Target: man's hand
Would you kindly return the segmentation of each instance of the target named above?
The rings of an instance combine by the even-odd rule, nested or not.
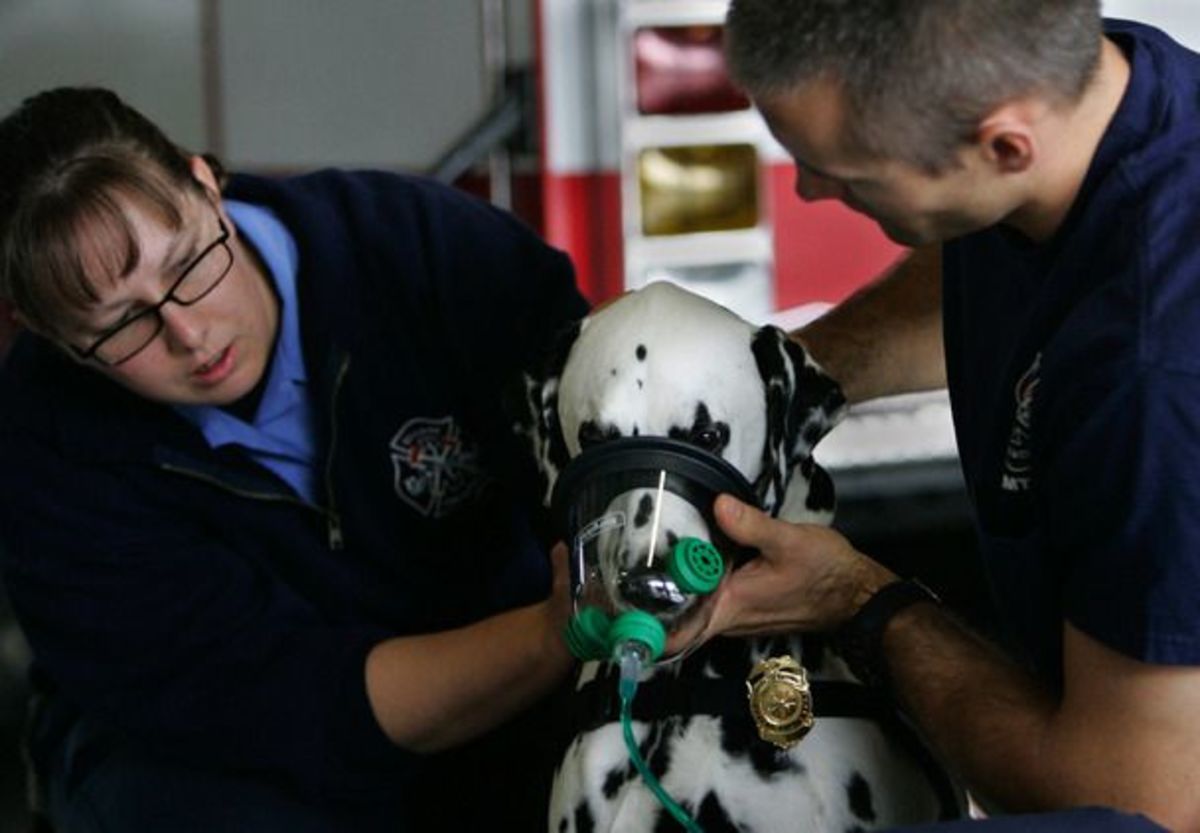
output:
[[[824,526],[794,524],[776,519],[725,494],[715,504],[715,515],[722,529],[735,541],[761,553],[729,576],[716,593],[713,615],[706,635],[741,635],[794,631],[829,631],[841,625],[879,588],[897,578],[894,574],[858,551],[840,534]]]
[[[1154,666],[1125,658],[1068,624],[1064,626],[1064,696],[1060,700],[999,651],[934,606],[916,606],[900,613],[884,633],[896,696],[932,742],[978,792],[1010,811],[1046,810],[1073,806],[1104,805],[1144,813],[1176,830],[1200,831],[1200,777],[1200,725],[1193,717],[1200,708],[1200,669]],[[713,614],[705,635],[830,630],[844,623],[873,592],[896,576],[855,549],[843,536],[825,527],[792,524],[774,519],[725,495],[714,507],[719,525],[731,538],[761,553],[725,579],[712,600]]]

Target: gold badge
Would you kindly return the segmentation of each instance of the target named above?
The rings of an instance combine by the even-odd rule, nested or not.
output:
[[[748,695],[750,710],[761,738],[783,749],[787,749],[799,742],[814,725],[813,703],[805,671],[790,655],[765,659],[755,665],[747,680]]]

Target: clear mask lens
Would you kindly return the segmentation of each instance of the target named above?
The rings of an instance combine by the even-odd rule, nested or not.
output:
[[[748,555],[722,536],[712,517],[712,504],[718,494],[729,491],[744,501],[756,502],[750,486],[740,474],[722,459],[689,445],[660,438],[635,438],[614,441],[587,451],[568,466],[556,486],[553,504],[571,544],[571,581],[576,620],[588,620],[587,633],[578,639],[592,647],[571,646],[583,659],[608,657],[611,647],[604,639],[608,624],[635,611],[643,620],[652,616],[665,635],[685,628],[699,634],[695,616],[707,609],[703,602],[730,568]]]
[[[675,548],[681,539],[706,537],[707,526],[701,514],[685,500],[661,488],[632,490],[615,496],[607,511],[586,524],[575,536],[573,550],[574,557],[573,586],[577,588],[576,607],[597,606],[614,615],[629,610],[643,610],[653,615],[669,627],[695,603],[695,595],[680,587],[671,570]],[[687,530],[683,536],[676,530]]]

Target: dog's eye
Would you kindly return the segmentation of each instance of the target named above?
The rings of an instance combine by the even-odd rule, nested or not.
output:
[[[690,437],[693,444],[707,451],[716,451],[723,447],[726,439],[716,427],[699,430]]]

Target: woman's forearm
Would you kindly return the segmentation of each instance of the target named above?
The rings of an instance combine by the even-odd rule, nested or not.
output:
[[[564,678],[573,661],[560,634],[561,618],[554,610],[555,601],[549,601],[509,611],[462,628],[438,633],[394,638],[377,645],[368,656],[366,666],[368,696],[380,726],[394,743],[412,751],[427,753],[452,747],[485,733],[530,705]]]

